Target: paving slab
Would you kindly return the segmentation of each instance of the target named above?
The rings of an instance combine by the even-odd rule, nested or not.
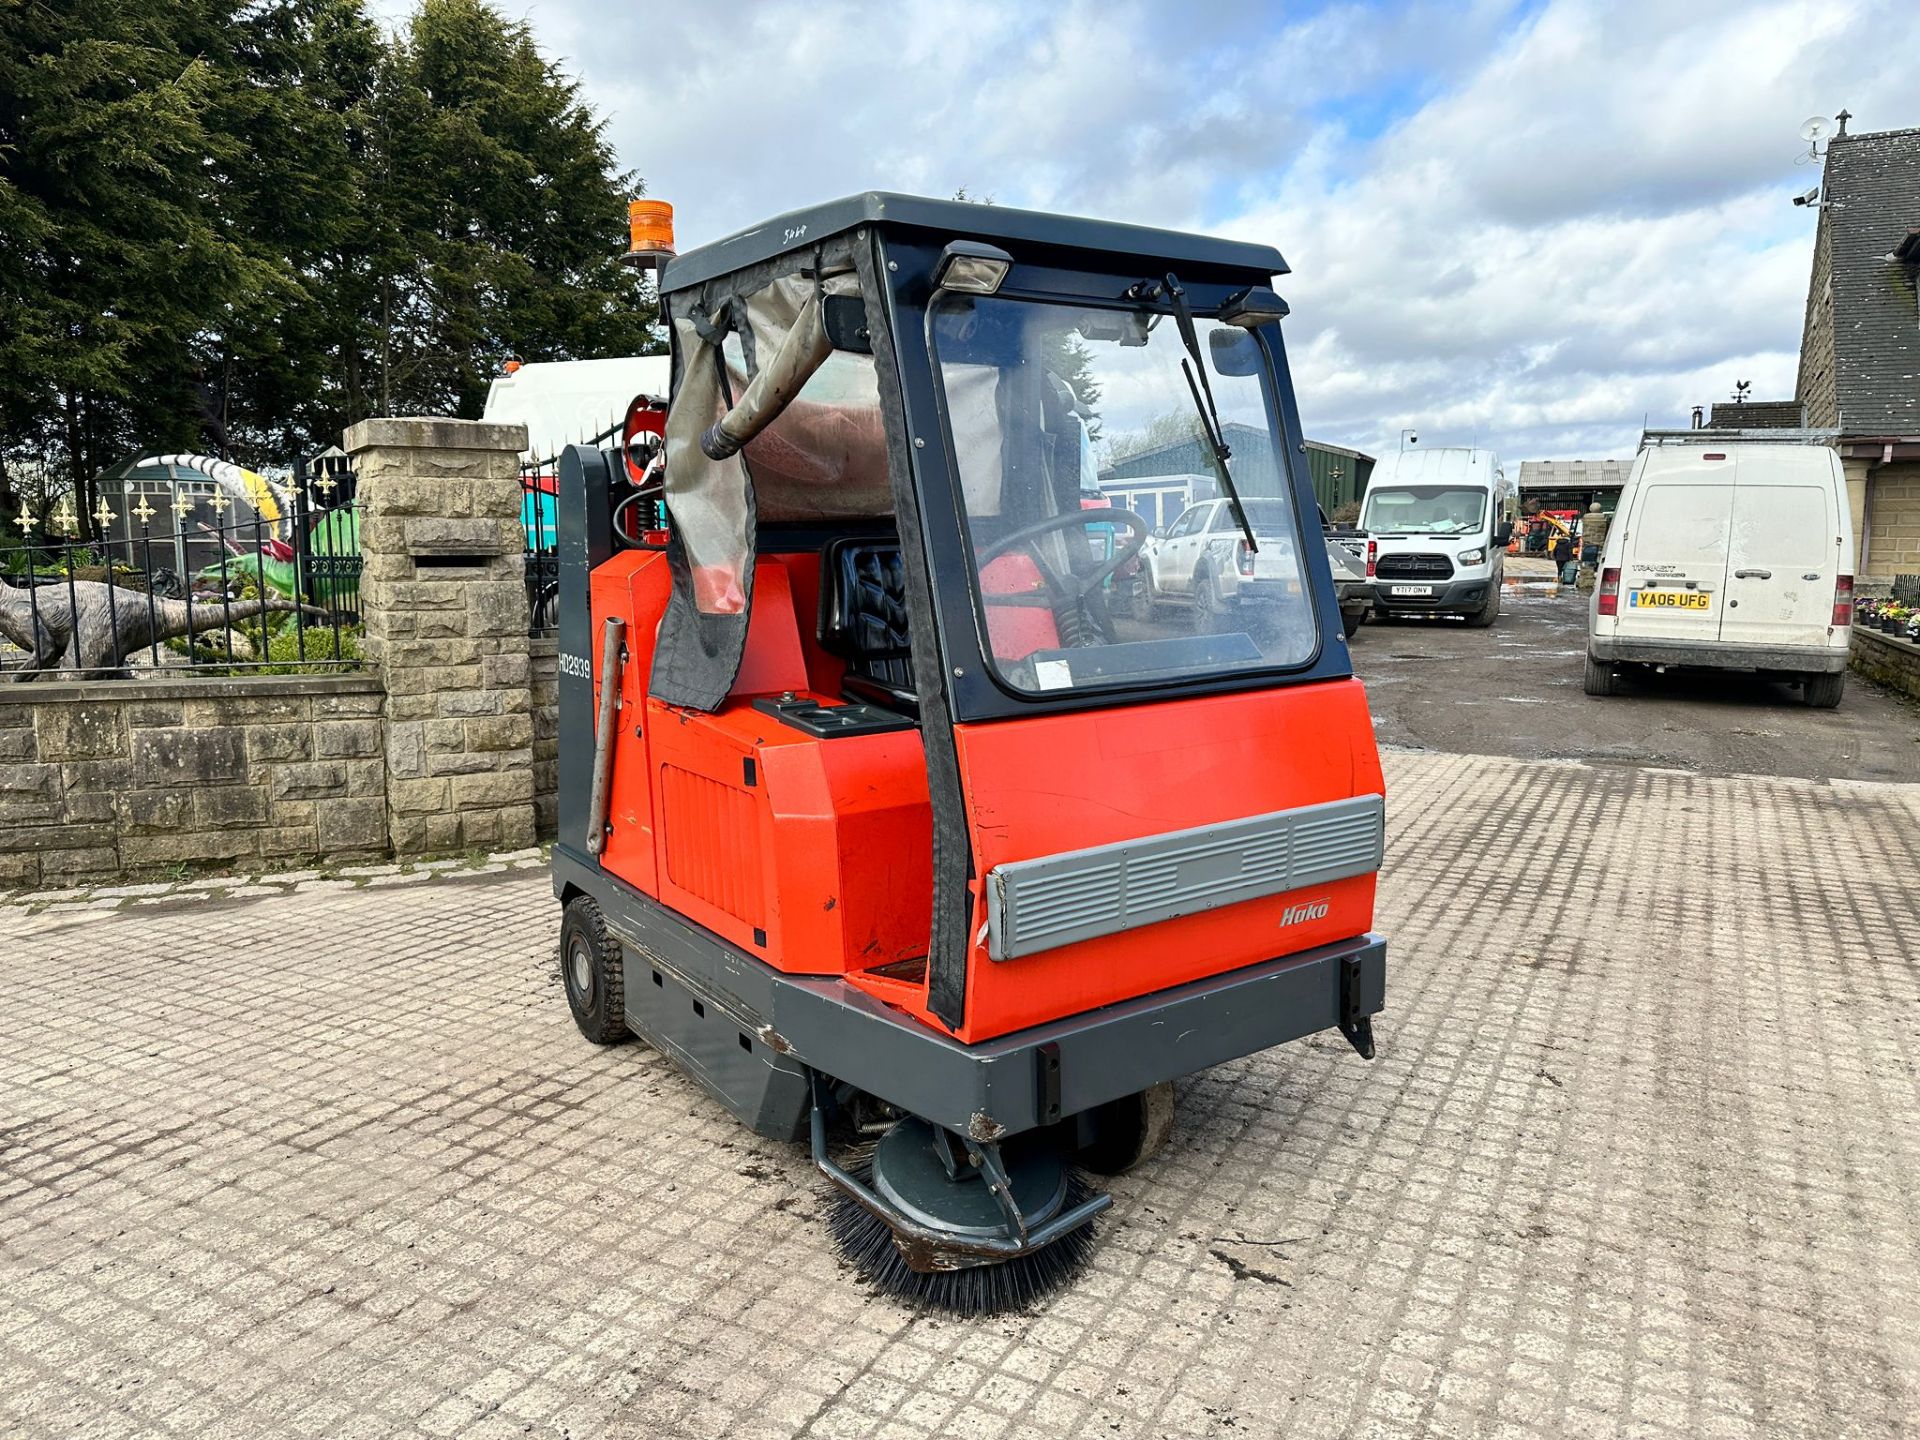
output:
[[[863,1290],[834,1258],[821,1224],[825,1197],[801,1149],[756,1139],[647,1048],[592,1048],[571,1027],[554,964],[557,912],[544,875],[512,869],[395,891],[347,885],[197,906],[7,914],[0,965],[0,1427],[5,1436],[1080,1437],[1410,1436],[1887,1437],[1911,1434],[1920,1406],[1920,1040],[1913,810],[1899,788],[1391,752],[1389,846],[1379,916],[1393,953],[1375,1063],[1326,1038],[1224,1065],[1181,1086],[1176,1136],[1159,1158],[1117,1182],[1089,1273],[1032,1314],[969,1321],[913,1312]]]

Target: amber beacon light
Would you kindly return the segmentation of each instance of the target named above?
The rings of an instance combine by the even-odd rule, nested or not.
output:
[[[624,258],[625,262],[638,268],[659,268],[675,255],[673,240],[673,211],[670,202],[637,198],[629,203],[629,250]]]

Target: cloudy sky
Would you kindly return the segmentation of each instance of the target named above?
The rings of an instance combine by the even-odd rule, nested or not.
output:
[[[1920,9],[1906,0],[1739,3],[1260,4],[1237,0],[1114,0],[755,4],[732,0],[672,5],[614,0],[502,0],[584,84],[624,162],[675,208],[682,249],[816,200],[873,187],[947,196],[960,187],[998,202],[1214,232],[1276,244],[1294,270],[1278,286],[1294,308],[1286,330],[1308,434],[1381,452],[1413,425],[1424,443],[1491,443],[1508,459],[1631,455],[1642,423],[1685,425],[1690,405],[1724,399],[1740,378],[1761,398],[1790,396],[1816,215],[1789,202],[1819,178],[1797,133],[1803,119],[1850,108],[1854,131],[1920,126]],[[376,0],[381,14],[405,15],[405,0]]]

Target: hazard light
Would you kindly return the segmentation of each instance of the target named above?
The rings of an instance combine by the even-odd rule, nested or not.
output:
[[[1836,628],[1847,628],[1853,624],[1853,594],[1854,576],[1844,574],[1837,577],[1832,610],[1831,625]]]
[[[630,245],[622,261],[637,268],[660,268],[675,255],[674,242],[673,211],[670,203],[656,200],[637,199],[630,202],[628,208]]]
[[[1602,572],[1597,593],[1597,614],[1605,616],[1616,616],[1618,612],[1618,602],[1620,578],[1621,571],[1617,568],[1606,568]]]

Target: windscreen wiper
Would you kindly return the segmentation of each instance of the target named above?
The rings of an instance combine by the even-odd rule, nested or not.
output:
[[[1174,311],[1177,324],[1191,363],[1183,360],[1182,369],[1204,430],[1218,480],[1243,535],[1249,553],[1257,553],[1259,547],[1230,474],[1229,463],[1231,452],[1225,440],[1197,339],[1196,328],[1182,287],[1174,274],[1168,272],[1164,281],[1165,291]]]

